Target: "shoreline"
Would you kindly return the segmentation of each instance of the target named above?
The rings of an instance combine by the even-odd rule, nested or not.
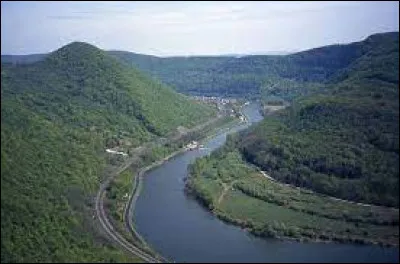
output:
[[[177,150],[171,153],[165,157],[150,164],[145,167],[139,169],[138,173],[135,173],[134,180],[135,186],[130,195],[129,196],[128,203],[125,204],[124,211],[124,223],[129,231],[133,236],[136,239],[140,242],[144,250],[148,251],[149,250],[155,257],[160,259],[165,262],[170,262],[150,247],[144,239],[138,232],[134,226],[133,219],[133,215],[135,208],[136,202],[140,195],[143,181],[143,177],[145,173],[163,165],[166,162],[178,155],[190,150],[182,147]],[[197,140],[200,142],[203,142],[208,139],[213,137],[225,130],[230,130],[232,127],[242,123],[235,121],[237,120],[232,120],[214,129],[212,129],[212,133]]]
[[[156,258],[160,258],[165,262],[170,262],[150,247],[142,236],[138,232],[134,226],[133,219],[133,215],[135,208],[136,202],[141,193],[143,181],[143,176],[145,173],[162,165],[169,160],[174,157],[181,153],[188,151],[183,148],[180,149],[170,154],[166,157],[161,160],[156,161],[149,165],[139,170],[134,177],[134,181],[136,182],[134,189],[130,194],[128,202],[125,206],[124,213],[124,222],[126,226],[132,234],[142,245],[146,249],[150,249]]]
[[[185,191],[186,195],[190,196],[199,202],[205,210],[222,221],[226,224],[232,225],[238,227],[242,230],[245,231],[254,236],[263,239],[268,238],[281,240],[294,241],[302,243],[333,243],[355,245],[371,245],[383,247],[388,248],[399,248],[399,244],[386,243],[362,239],[362,238],[337,237],[333,237],[328,239],[323,238],[324,235],[318,235],[314,238],[305,235],[301,235],[298,237],[294,237],[282,235],[271,236],[265,235],[259,232],[254,228],[254,224],[250,222],[246,222],[241,219],[232,218],[225,213],[214,207],[215,204],[207,205],[203,197],[197,193],[197,189],[196,191],[189,183],[190,174],[185,180]]]

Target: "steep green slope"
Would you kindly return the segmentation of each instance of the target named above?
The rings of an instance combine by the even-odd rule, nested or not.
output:
[[[63,262],[68,261],[75,262],[116,262],[137,261],[112,248],[100,237],[95,228],[91,223],[94,212],[91,208],[92,203],[87,194],[95,194],[99,181],[99,176],[104,166],[102,159],[96,156],[102,151],[101,144],[101,138],[79,129],[72,129],[68,130],[44,119],[39,115],[31,112],[16,102],[2,100],[1,161],[1,262]]]
[[[1,262],[135,262],[139,260],[129,257],[109,245],[99,233],[99,229],[94,223],[93,198],[99,186],[106,163],[105,149],[106,145],[115,145],[122,139],[136,146],[159,135],[164,136],[175,131],[178,125],[189,127],[210,117],[215,112],[204,105],[189,101],[183,96],[141,74],[139,71],[124,66],[101,50],[84,43],[72,43],[50,54],[45,60],[28,65],[10,66],[2,66],[1,81]]]
[[[97,130],[102,131],[112,128],[114,133],[117,129],[113,123],[118,124],[123,132],[132,133],[139,139],[148,139],[150,132],[157,135],[163,134],[180,125],[190,126],[209,117],[212,113],[208,108],[188,101],[184,97],[143,75],[135,69],[125,67],[112,57],[108,56],[105,52],[85,43],[73,43],[60,49],[43,61],[34,64],[14,68],[3,75],[3,81],[8,92],[4,95],[14,95],[27,101],[30,109],[36,109],[52,120],[67,122],[77,126],[92,127]]]
[[[382,205],[399,206],[399,87],[398,78],[399,43],[398,38],[385,39],[373,38],[368,41],[374,41],[374,48],[350,65],[339,79],[343,80],[335,85],[329,94],[309,97],[297,100],[290,108],[278,116],[267,118],[260,124],[247,132],[239,141],[238,146],[248,161],[257,165],[270,173],[272,177],[285,182],[308,188],[327,194],[346,199]]]

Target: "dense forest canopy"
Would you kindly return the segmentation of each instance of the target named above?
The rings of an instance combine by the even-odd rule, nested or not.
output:
[[[273,177],[279,180],[315,190],[319,192],[350,200],[399,207],[399,53],[399,45],[398,34],[370,36],[365,42],[365,54],[353,62],[336,77],[336,82],[331,82],[329,90],[322,94],[299,98],[286,110],[274,116],[266,118],[258,125],[245,132],[236,144],[249,162],[256,164],[264,170],[269,171]]]
[[[134,68],[125,66],[102,50],[86,43],[74,42],[57,50],[39,61],[29,64],[16,65],[10,64],[2,65],[1,74],[1,250],[1,262],[104,262],[138,261],[109,246],[93,225],[93,198],[98,188],[106,164],[105,147],[112,147],[120,141],[135,147],[147,141],[176,132],[178,126],[191,127],[208,119],[216,113],[208,107],[190,100],[162,84],[149,78]]]
[[[106,51],[111,55],[128,65],[136,67],[151,76],[170,86],[178,92],[193,95],[226,96],[256,98],[272,96],[278,96],[286,100],[291,100],[300,95],[308,95],[316,92],[343,74],[349,66],[372,50],[377,50],[380,43],[387,43],[388,46],[398,36],[397,32],[385,33],[375,34],[362,41],[348,44],[331,45],[287,55],[252,55],[240,57],[228,56],[168,57],[164,58],[123,51]],[[2,56],[2,62],[27,63],[45,58],[46,54],[37,54],[24,56]]]

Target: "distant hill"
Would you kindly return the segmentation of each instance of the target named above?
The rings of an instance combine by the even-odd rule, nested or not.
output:
[[[166,84],[181,93],[195,95],[214,95],[256,98],[272,96],[277,96],[290,101],[297,96],[308,95],[325,88],[325,85],[338,75],[356,60],[364,55],[373,47],[374,43],[368,40],[379,38],[390,39],[396,37],[397,32],[390,32],[373,35],[363,41],[340,45],[331,45],[286,55],[206,56],[172,57],[159,57],[139,54],[123,51],[108,51],[108,53],[127,64],[137,68]],[[2,63],[13,61],[20,63],[25,63],[39,57],[32,58],[21,56],[13,56],[5,58],[2,54]]]
[[[132,147],[175,132],[178,126],[191,127],[213,116],[215,112],[204,105],[191,101],[162,84],[151,79],[132,67],[127,67],[104,51],[86,43],[74,42],[55,51],[36,62],[21,65],[3,64],[1,71],[1,250],[1,262],[130,262],[134,260],[106,245],[96,232],[93,222],[92,197],[98,189],[106,161],[105,148],[118,145],[121,140]]]
[[[364,41],[340,45],[332,45],[313,49],[283,56],[265,55],[255,55],[239,57],[188,57],[160,58],[140,55],[127,52],[116,52],[110,53],[131,65],[135,66],[175,88],[178,92],[193,94],[257,97],[277,96],[290,100],[301,95],[306,95],[317,92],[329,84],[331,79],[338,75],[351,64],[374,48],[374,42],[370,42],[370,39],[382,38],[389,39],[396,38],[397,32],[392,32],[372,35]]]
[[[14,64],[28,64],[40,61],[44,59],[49,54],[43,53],[38,53],[40,54],[19,55],[1,55],[1,63]]]
[[[44,59],[48,54],[31,54],[29,55],[1,55],[1,61],[2,63],[11,64],[28,64],[40,61]]]

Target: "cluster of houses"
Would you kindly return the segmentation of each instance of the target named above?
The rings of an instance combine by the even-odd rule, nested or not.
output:
[[[213,96],[209,97],[205,96],[193,96],[192,98],[196,100],[197,101],[201,101],[206,103],[213,104],[217,107],[219,111],[226,110],[226,106],[229,104],[238,102],[237,101],[237,99],[233,98],[227,99],[229,98],[225,98]]]
[[[236,103],[237,101],[238,100],[234,98],[228,99],[229,98],[224,98],[213,96],[209,97],[205,96],[192,96],[192,98],[196,100],[205,102],[221,104],[224,105],[230,103]]]
[[[204,146],[200,144],[196,141],[192,141],[187,145],[186,145],[185,149],[188,150],[193,150],[199,148],[203,148]]]
[[[195,149],[199,147],[199,145],[197,141],[193,141],[189,143],[185,148],[187,150],[191,150]]]

